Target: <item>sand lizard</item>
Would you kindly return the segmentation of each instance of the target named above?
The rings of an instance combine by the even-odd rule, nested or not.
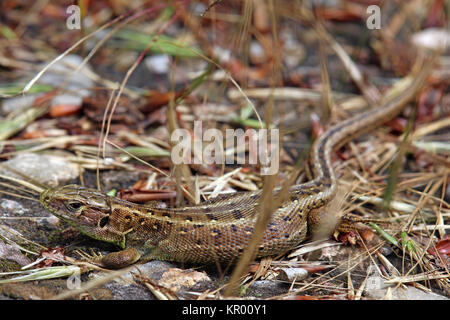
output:
[[[120,268],[136,262],[154,259],[199,263],[207,263],[236,261],[249,241],[253,233],[253,227],[258,211],[258,202],[262,191],[245,192],[219,197],[197,206],[163,209],[124,201],[95,190],[75,185],[69,185],[59,188],[45,190],[41,195],[41,202],[45,208],[89,237],[116,244],[123,250],[105,255],[99,263],[107,268]],[[292,186],[289,197],[273,214],[264,234],[256,256],[261,257],[282,254],[296,246],[306,238],[307,230],[320,225],[321,215],[320,210],[336,195],[337,183],[331,163],[331,152],[356,136],[369,131],[396,116],[410,100],[414,97],[425,81],[431,69],[431,62],[427,61],[407,88],[391,101],[349,119],[332,127],[318,138],[313,145],[310,154],[314,179],[306,183]]]

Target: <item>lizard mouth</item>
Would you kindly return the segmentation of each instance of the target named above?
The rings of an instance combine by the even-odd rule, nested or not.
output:
[[[44,208],[50,212],[54,215],[61,219],[68,218],[64,214],[64,209],[63,205],[64,204],[59,201],[55,200],[54,194],[55,190],[53,189],[46,189],[41,193],[40,198],[40,202]]]

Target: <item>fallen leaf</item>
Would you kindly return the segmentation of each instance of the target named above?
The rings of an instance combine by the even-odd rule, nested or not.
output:
[[[360,230],[359,232],[363,240],[367,243],[371,243],[375,238],[375,234],[372,230],[368,229],[363,229],[365,230]]]
[[[353,231],[349,231],[351,232],[340,233],[338,236],[338,240],[341,242],[345,244],[348,244],[355,245],[357,240],[357,233]]]
[[[445,235],[444,238],[436,242],[435,249],[434,247],[430,247],[428,250],[428,253],[433,254],[431,255],[437,256],[437,254],[441,255],[445,255],[450,256],[450,235]],[[437,249],[437,253],[436,251]]]
[[[51,117],[54,118],[66,116],[71,115],[78,113],[81,108],[81,105],[58,104],[51,107],[49,112]]]
[[[159,285],[164,287],[175,292],[179,291],[183,287],[193,287],[196,283],[207,281],[212,281],[205,272],[200,272],[192,270],[184,270],[176,268],[171,268],[163,274],[161,278],[158,282]]]
[[[147,103],[139,107],[139,108],[142,112],[147,113],[152,112],[161,107],[168,104],[171,98],[172,99],[177,99],[183,92],[181,91],[173,93],[174,92],[163,92],[163,93],[156,91],[151,91],[148,95],[147,99]]]
[[[45,257],[46,259],[42,261],[38,264],[37,263],[36,268],[41,268],[53,266],[56,263],[60,263],[60,261],[65,260],[65,256],[64,253],[65,249],[62,247],[57,247],[53,248],[49,248],[48,250],[41,251],[40,256],[41,257]]]

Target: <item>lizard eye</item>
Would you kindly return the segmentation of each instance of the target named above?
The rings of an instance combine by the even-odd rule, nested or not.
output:
[[[73,201],[74,202],[70,202],[66,204],[66,206],[68,210],[73,212],[79,210],[77,209],[81,208],[82,204],[81,202]]]
[[[99,226],[102,228],[105,227],[109,220],[109,216],[107,216],[103,217],[99,222]]]

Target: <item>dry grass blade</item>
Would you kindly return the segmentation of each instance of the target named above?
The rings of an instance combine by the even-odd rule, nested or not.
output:
[[[236,266],[229,282],[225,290],[224,295],[229,296],[236,292],[239,280],[243,275],[250,262],[254,259],[257,248],[263,238],[264,232],[270,220],[271,216],[281,202],[280,199],[286,197],[287,192],[283,194],[284,189],[280,193],[277,200],[273,201],[273,192],[277,175],[268,175],[264,177],[264,181],[262,193],[260,200],[258,204],[259,208],[259,213],[254,226],[254,233]],[[274,5],[273,1],[269,1],[269,6],[271,7],[272,31],[273,38],[272,40],[276,49],[278,43],[276,25],[275,23],[276,19],[274,12]],[[280,60],[276,57],[275,64],[275,71],[272,75],[271,80],[271,86],[275,87],[281,78],[281,65]],[[269,128],[272,120],[274,109],[274,102],[273,95],[270,95],[268,107],[266,115],[266,128]],[[282,140],[281,138],[277,143],[280,144]],[[275,57],[280,56],[275,54]]]
[[[389,208],[390,204],[393,199],[394,194],[397,183],[398,176],[401,166],[402,159],[406,150],[406,146],[408,138],[412,130],[413,125],[415,118],[415,111],[413,111],[410,116],[407,125],[405,129],[405,133],[397,155],[390,169],[389,176],[384,196],[384,200],[383,209],[386,210]]]
[[[98,145],[97,160],[97,167],[96,171],[97,181],[97,188],[100,192],[101,188],[100,177],[99,166],[100,156],[100,152],[103,151],[103,158],[105,158],[106,142],[106,134],[104,134],[105,127],[107,115],[110,109],[111,104],[113,100],[113,98],[115,94],[115,90],[112,90],[106,107],[103,115],[99,141]],[[112,112],[108,121],[108,127],[110,124],[110,120],[109,120],[112,116]]]
[[[37,118],[41,116],[47,112],[47,108],[43,107],[35,108],[33,107],[28,109],[24,112],[16,116],[15,118],[6,120],[0,122],[0,141],[4,140],[12,136],[24,128],[31,123]]]
[[[29,270],[25,271],[13,272],[0,273],[0,277],[1,276],[16,274],[23,274],[9,279],[0,280],[0,284],[31,281],[37,281],[41,280],[58,278],[63,277],[72,276],[76,274],[80,274],[80,268],[76,266],[59,266],[55,267],[43,268]]]
[[[147,287],[158,300],[178,300],[176,293],[171,290],[157,284],[156,282],[149,278],[144,276],[140,275],[133,274],[133,276]]]
[[[0,190],[0,194],[3,194],[18,198],[25,199],[33,201],[40,202],[38,199],[33,198],[25,196],[19,194],[6,191]]]
[[[331,88],[329,79],[327,66],[326,59],[325,46],[324,42],[321,38],[319,41],[320,67],[321,71],[321,78],[323,86],[322,91],[322,123],[326,123],[329,119],[333,109],[333,101],[331,93]]]
[[[174,164],[174,172],[176,183],[177,192],[176,203],[178,205],[182,204],[183,191],[182,193],[183,187],[182,178],[184,177],[188,187],[185,194],[187,195],[190,202],[195,204],[195,188],[191,181],[191,173],[189,167],[184,163],[179,164]],[[168,109],[168,116],[167,114],[168,122],[168,128],[170,137],[172,134],[178,127],[176,119],[175,106],[175,95],[171,93]]]
[[[27,188],[15,185],[11,185],[6,183],[0,182],[0,186],[1,186],[12,189],[16,191],[30,194],[35,195],[39,194],[40,193],[34,190],[28,189]]]
[[[36,242],[30,240],[26,238],[19,232],[11,228],[6,225],[0,224],[0,229],[2,229],[2,237],[6,242],[10,242],[17,246],[21,248],[21,250],[29,253],[35,255],[37,255],[37,253],[23,248],[19,246],[16,242],[23,241],[29,244],[31,244],[40,248],[41,249],[46,250],[47,248]]]
[[[416,275],[395,277],[385,281],[385,283],[389,284],[410,283],[424,281],[435,279],[448,279],[449,275],[448,273],[436,273],[426,272],[428,273],[414,274]]]
[[[0,178],[11,181],[26,187],[32,190],[34,190],[40,193],[46,189],[44,188],[43,188],[38,185],[28,182],[24,180],[19,179],[12,177],[0,174]]]
[[[243,275],[250,262],[254,259],[254,255],[261,240],[272,213],[276,207],[271,204],[273,195],[272,196],[276,176],[271,175],[265,177],[264,187],[259,205],[260,209],[254,228],[254,233],[235,268],[223,295],[226,297],[236,294],[236,289],[237,291],[239,281]]]

